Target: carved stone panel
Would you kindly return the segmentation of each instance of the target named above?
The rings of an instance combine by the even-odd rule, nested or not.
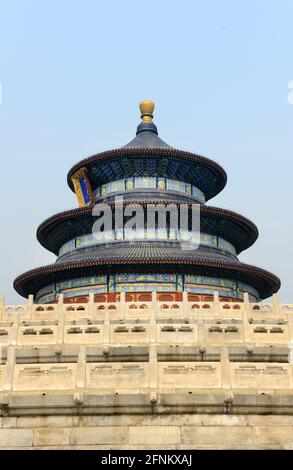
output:
[[[125,389],[145,388],[149,386],[149,367],[147,363],[136,363],[133,362],[129,363],[95,363],[87,364],[86,379],[87,388],[108,389],[118,388]]]
[[[79,325],[75,327],[69,325],[65,325],[64,336],[64,342],[67,344],[86,344],[90,345],[95,344],[99,344],[103,342],[103,334],[104,326],[99,324],[100,325]]]
[[[288,342],[289,338],[288,333],[288,325],[265,324],[261,324],[251,323],[248,328],[250,339],[250,341],[256,344],[262,344],[267,343],[272,344]]]
[[[74,389],[75,387],[76,364],[58,364],[36,364],[30,365],[20,364],[16,364],[14,370],[14,374],[13,389],[17,391],[28,390],[57,390]]]
[[[243,342],[243,325],[238,323],[226,323],[221,322],[217,323],[204,324],[205,336],[207,343],[216,344],[239,343]]]
[[[157,333],[158,341],[164,343],[179,344],[183,344],[181,343],[187,344],[191,343],[193,344],[197,342],[197,324],[186,324],[182,323],[174,324],[170,323],[169,325],[165,323],[159,323],[157,326]]]
[[[160,387],[185,388],[204,388],[221,387],[221,372],[220,363],[216,362],[211,362],[207,363],[201,362],[158,362],[159,380]]]
[[[149,340],[149,324],[138,324],[134,323],[132,324],[126,323],[124,324],[111,324],[111,342],[121,344],[121,343],[132,344],[138,344],[147,343]]]
[[[278,363],[230,363],[231,370],[232,384],[234,388],[273,389],[291,388],[291,368],[289,364]]]
[[[20,327],[18,331],[18,345],[52,345],[56,343],[57,331],[57,327],[54,325],[47,326],[45,325],[41,327],[39,326],[28,326]]]

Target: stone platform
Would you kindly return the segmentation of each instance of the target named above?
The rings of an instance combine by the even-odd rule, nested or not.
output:
[[[184,293],[182,302],[160,302],[154,292],[150,302],[126,302],[122,292],[119,302],[95,303],[92,294],[87,304],[65,304],[61,295],[58,304],[36,305],[31,297],[27,305],[7,306],[2,299],[0,310],[0,448],[133,449],[186,449],[217,448],[224,449],[293,448],[293,304],[279,304],[276,294],[271,304],[251,304],[246,294],[243,302],[220,302],[216,294],[212,302],[194,302]]]

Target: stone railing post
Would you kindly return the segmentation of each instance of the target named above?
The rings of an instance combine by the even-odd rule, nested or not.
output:
[[[156,292],[152,292],[152,299],[151,308],[149,314],[149,342],[153,344],[157,342],[157,316],[158,309],[157,298],[157,294]]]
[[[276,292],[272,297],[272,308],[273,316],[275,317],[279,317],[281,312],[280,308],[279,297],[279,296]]]
[[[250,341],[250,326],[249,322],[250,306],[249,298],[248,293],[244,293],[243,312],[242,316],[243,324],[243,339],[244,343],[249,343]]]
[[[213,311],[215,319],[221,316],[221,310],[220,305],[219,294],[216,290],[213,295]]]
[[[104,345],[109,345],[110,341],[110,324],[111,326],[110,319],[110,311],[108,310],[103,310],[104,319],[103,336],[103,341]]]
[[[15,364],[16,355],[16,351],[15,346],[8,346],[7,349],[7,358],[5,371],[4,376],[4,382],[3,387],[4,391],[12,391],[13,389],[14,368]]]
[[[157,355],[157,348],[156,344],[150,343],[149,350],[149,377],[150,383],[149,381],[150,391],[150,400],[152,403],[156,403],[157,399],[158,379]]]
[[[79,349],[77,366],[76,373],[76,388],[80,390],[85,388],[86,374],[86,357],[87,355],[86,346],[80,346]]]
[[[221,365],[222,381],[222,385],[223,389],[230,389],[231,387],[231,374],[230,367],[229,354],[229,350],[227,346],[224,346],[221,350]]]
[[[88,313],[90,319],[93,319],[94,317],[94,306],[95,308],[94,299],[94,293],[92,292],[90,292],[89,296]]]
[[[33,295],[29,295],[28,300],[27,307],[26,311],[27,309],[27,318],[30,319],[32,318],[33,312],[34,297]]]
[[[65,319],[64,300],[64,296],[63,294],[59,294],[58,303],[58,319],[57,338],[57,345],[59,346],[63,346],[64,342],[64,337]]]
[[[185,317],[190,316],[188,306],[188,295],[187,291],[183,291],[182,296],[182,314],[181,316]]]
[[[150,343],[156,343],[157,341],[157,323],[156,304],[156,300],[153,299],[156,298],[156,292],[152,292],[152,300],[151,309],[149,315],[149,339]]]
[[[125,300],[126,297],[125,292],[122,291],[120,294],[119,311],[120,317],[123,319],[125,319],[126,301]]]
[[[200,308],[195,310],[196,313],[197,311],[197,335],[198,343],[201,344],[205,341],[204,321],[203,316],[203,312],[202,308]]]
[[[13,324],[11,334],[10,344],[13,345],[17,345],[18,343],[19,326],[20,320],[20,316],[18,312],[16,312],[14,313]]]
[[[152,310],[154,314],[154,318],[157,319],[158,315],[158,305],[157,296],[157,292],[152,292],[152,297],[151,310]]]

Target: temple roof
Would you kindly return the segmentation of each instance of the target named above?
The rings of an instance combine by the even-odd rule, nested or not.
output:
[[[152,121],[153,117],[154,103],[148,99],[140,103],[141,116],[142,122],[137,126],[136,137],[127,144],[117,149],[102,152],[82,160],[73,166],[69,172],[67,179],[69,187],[74,190],[72,180],[73,174],[85,167],[93,190],[94,189],[111,181],[132,176],[160,176],[187,182],[198,188],[204,193],[207,200],[213,197],[221,191],[226,184],[227,176],[222,167],[215,162],[203,156],[173,148],[159,137],[157,127]]]
[[[273,274],[260,268],[242,263],[236,262],[231,262],[190,257],[185,259],[178,259],[171,257],[150,258],[149,253],[145,253],[145,258],[116,260],[113,256],[111,263],[106,263],[103,257],[98,259],[79,262],[57,264],[53,264],[35,269],[22,274],[14,282],[14,288],[21,296],[35,295],[39,289],[50,284],[63,280],[76,278],[99,273],[116,272],[182,272],[208,276],[218,276],[230,279],[234,279],[248,284],[255,288],[259,293],[261,298],[266,298],[277,292],[280,287],[280,279]]]
[[[92,213],[92,207],[84,207],[62,212],[47,219],[40,225],[37,231],[37,236],[38,240],[44,247],[57,255],[61,246],[68,241],[78,236],[91,233],[94,221],[96,220]],[[248,219],[234,212],[214,207],[206,206],[201,206],[201,231],[204,233],[209,233],[223,238],[232,243],[238,253],[251,246],[256,240],[258,236],[258,231],[256,226]],[[166,203],[172,202],[176,204],[176,200],[173,201],[167,200]],[[165,203],[161,199],[159,203]],[[140,204],[144,204],[143,199]],[[150,199],[145,202],[150,203]]]
[[[235,263],[239,263],[238,259],[234,255],[226,253],[219,249],[202,246],[194,250],[183,250],[180,242],[174,241],[171,243],[167,241],[146,242],[122,241],[115,241],[110,243],[105,243],[90,247],[77,249],[60,257],[56,262],[58,264],[72,263],[86,261],[93,261],[101,259],[106,263],[111,263],[112,260],[144,260],[142,259],[154,260],[172,259],[181,260],[206,259],[212,261],[231,261]]]
[[[206,200],[208,200],[215,196],[225,187],[227,180],[227,176],[223,168],[215,162],[206,157],[188,152],[175,149],[171,147],[121,147],[121,148],[105,151],[87,158],[74,165],[68,173],[67,180],[69,187],[74,191],[73,183],[71,179],[74,174],[82,168],[86,168],[93,190],[105,183],[131,176],[160,176],[182,181],[192,184],[204,193]]]

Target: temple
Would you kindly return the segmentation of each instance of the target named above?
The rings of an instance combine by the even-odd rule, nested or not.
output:
[[[236,213],[207,205],[208,201],[222,190],[226,183],[226,174],[218,164],[202,156],[175,149],[160,140],[153,118],[154,104],[144,100],[140,106],[142,119],[135,138],[122,148],[100,153],[79,162],[68,173],[68,185],[76,196],[79,207],[53,216],[42,223],[36,232],[39,242],[58,257],[54,264],[29,271],[15,279],[16,292],[29,299],[21,305],[7,305],[0,296],[0,449],[167,449],[293,449],[293,304],[281,304],[278,297],[279,279],[265,270],[240,262],[237,256],[255,242],[259,233],[254,224]],[[260,301],[271,296],[271,302]]]
[[[221,300],[241,301],[246,291],[253,302],[267,298],[278,291],[281,283],[276,276],[262,269],[238,261],[238,255],[253,244],[258,236],[258,230],[252,222],[236,213],[205,204],[223,189],[227,179],[225,171],[215,162],[197,154],[175,149],[160,139],[153,117],[154,103],[148,99],[140,103],[141,121],[137,128],[136,137],[123,147],[94,155],[74,165],[68,175],[68,186],[76,193],[79,208],[59,213],[44,221],[37,230],[38,241],[47,249],[57,255],[56,263],[26,272],[16,279],[14,285],[17,292],[23,296],[33,295],[37,303],[54,303],[62,292],[65,302],[87,302],[90,293],[94,293],[96,302],[107,299],[118,300],[121,292],[125,292],[130,300],[149,300],[152,292],[158,292],[158,299],[173,300],[182,300],[182,292],[187,292],[191,301],[212,300],[214,292],[218,292]],[[191,233],[191,208],[200,205],[200,236],[197,249],[183,251],[184,233],[182,226],[173,227],[168,208],[187,207],[188,220],[185,237]],[[98,235],[93,233],[93,226],[97,218],[94,206],[103,204],[113,208],[113,219]],[[158,222],[158,216],[153,218],[153,224],[146,224],[147,214],[151,207],[165,215],[166,224],[163,228]],[[143,223],[134,231],[128,216],[139,210],[145,217]],[[117,207],[123,211],[127,208],[128,217],[122,211],[122,223],[117,225]]]

